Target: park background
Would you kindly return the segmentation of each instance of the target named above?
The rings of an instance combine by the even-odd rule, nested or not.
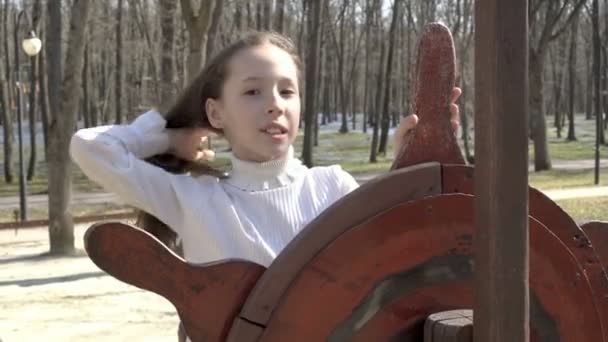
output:
[[[82,234],[93,221],[113,214],[132,224],[133,210],[89,180],[71,163],[68,153],[69,138],[77,128],[109,124],[126,124],[151,107],[166,109],[212,55],[248,30],[276,30],[292,38],[303,60],[302,129],[296,143],[296,153],[308,166],[340,164],[362,183],[388,170],[392,161],[392,133],[401,116],[409,114],[411,74],[417,39],[425,23],[440,20],[451,29],[456,46],[461,117],[459,143],[468,161],[474,162],[474,124],[476,112],[474,106],[474,0],[465,0],[135,0],[1,0],[0,5],[0,122],[2,129],[0,159],[3,174],[0,178],[0,337],[4,341],[30,341],[42,336],[52,341],[169,339],[175,336],[177,316],[165,300],[117,281],[97,269],[82,250]],[[529,182],[560,204],[577,221],[608,220],[608,165],[606,139],[608,95],[608,0],[530,0],[530,99]],[[211,141],[217,156],[214,166],[228,168],[228,144],[219,136]],[[33,29],[43,46],[33,58],[23,53],[22,42]],[[25,197],[27,211],[19,204]]]

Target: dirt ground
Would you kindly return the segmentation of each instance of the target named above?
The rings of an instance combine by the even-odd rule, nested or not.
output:
[[[52,258],[40,255],[48,251],[48,234],[46,228],[39,229],[9,230],[0,231],[0,342],[54,341],[176,341],[178,318],[172,305],[164,298],[118,281],[99,270],[83,252],[74,257]],[[76,247],[82,250],[82,237],[89,224],[76,226]]]

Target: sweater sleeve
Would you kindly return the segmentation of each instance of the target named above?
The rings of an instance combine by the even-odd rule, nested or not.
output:
[[[187,177],[169,173],[162,169],[146,162],[141,159],[165,152],[168,148],[169,139],[165,129],[165,120],[158,112],[150,111],[141,115],[129,125],[119,125],[103,126],[78,130],[72,137],[70,145],[70,154],[73,160],[90,179],[100,184],[103,188],[120,196],[123,201],[128,204],[150,213],[174,229],[178,228],[181,224],[180,218],[184,209],[180,201],[178,188],[182,182],[186,181]]]
[[[351,174],[346,171],[339,165],[334,165],[333,167],[334,173],[337,179],[337,185],[341,196],[344,196],[353,191],[359,187],[359,185],[356,180]]]

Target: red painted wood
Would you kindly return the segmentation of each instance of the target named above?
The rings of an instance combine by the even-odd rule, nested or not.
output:
[[[597,309],[602,319],[602,324],[601,328],[606,339],[608,340],[608,281],[598,254],[591,244],[586,234],[567,213],[552,200],[536,189],[529,187],[529,212],[532,217],[539,221],[561,240],[575,258],[584,271],[581,275],[588,280],[593,291]],[[442,165],[442,172],[444,193],[458,193],[473,194],[474,167],[460,165]]]
[[[582,225],[582,229],[587,235],[591,241],[591,243],[598,255],[604,267],[605,272],[608,272],[608,222],[592,221],[594,222],[588,222]]]
[[[419,121],[415,128],[408,134],[404,138],[402,146],[391,168],[396,169],[424,162],[433,161],[444,163],[465,164],[464,158],[456,140],[450,120],[449,106],[453,89],[455,85],[455,53],[453,40],[449,29],[438,22],[426,25],[418,44],[418,55],[413,80],[411,97],[413,101],[412,112],[418,115]]]
[[[473,197],[465,195],[443,195],[400,205],[384,212],[347,231],[316,256],[298,275],[282,298],[264,332],[262,341],[316,341],[323,340],[386,341],[409,328],[421,329],[420,323],[432,312],[472,307],[471,273],[462,279],[455,276],[450,281],[450,275],[457,274],[452,270],[440,267],[411,273],[413,278],[404,278],[403,283],[390,283],[388,279],[441,257],[445,260],[470,260],[473,217]],[[530,290],[545,314],[532,313],[532,329],[541,336],[555,330],[562,341],[603,341],[599,316],[595,308],[593,294],[580,266],[560,240],[538,221],[530,219],[531,261]],[[411,279],[423,279],[428,284],[392,298],[386,294],[418,284]],[[352,336],[344,333],[345,322],[351,322],[356,331]],[[440,278],[435,284],[430,280],[434,275]],[[547,324],[547,317],[555,324]],[[359,311],[363,316],[352,316]]]
[[[394,171],[367,182],[359,188],[346,196],[327,209],[299,233],[279,255],[259,280],[246,302],[240,315],[247,320],[262,325],[266,324],[282,294],[288,287],[291,281],[310,260],[329,243],[350,228],[391,207],[401,203],[439,194],[441,193],[441,169],[439,163],[426,163]],[[246,335],[233,330],[231,334]],[[241,341],[246,341],[244,336]]]
[[[253,286],[265,268],[254,263],[238,260],[227,260],[216,263],[195,265],[187,263],[150,234],[136,227],[120,223],[111,223],[94,224],[86,233],[84,238],[86,251],[93,262],[104,271],[124,282],[158,294],[166,298],[175,306],[189,336],[194,342],[205,341],[224,341],[235,317]]]

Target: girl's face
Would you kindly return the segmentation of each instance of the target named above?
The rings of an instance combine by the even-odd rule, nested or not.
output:
[[[245,49],[232,56],[228,66],[228,76],[223,86],[221,99],[207,101],[206,108],[211,123],[214,127],[222,129],[231,146],[235,157],[244,160],[262,162],[280,158],[287,153],[297,134],[300,117],[300,100],[298,84],[298,71],[293,59],[287,52],[271,44],[266,44]]]

